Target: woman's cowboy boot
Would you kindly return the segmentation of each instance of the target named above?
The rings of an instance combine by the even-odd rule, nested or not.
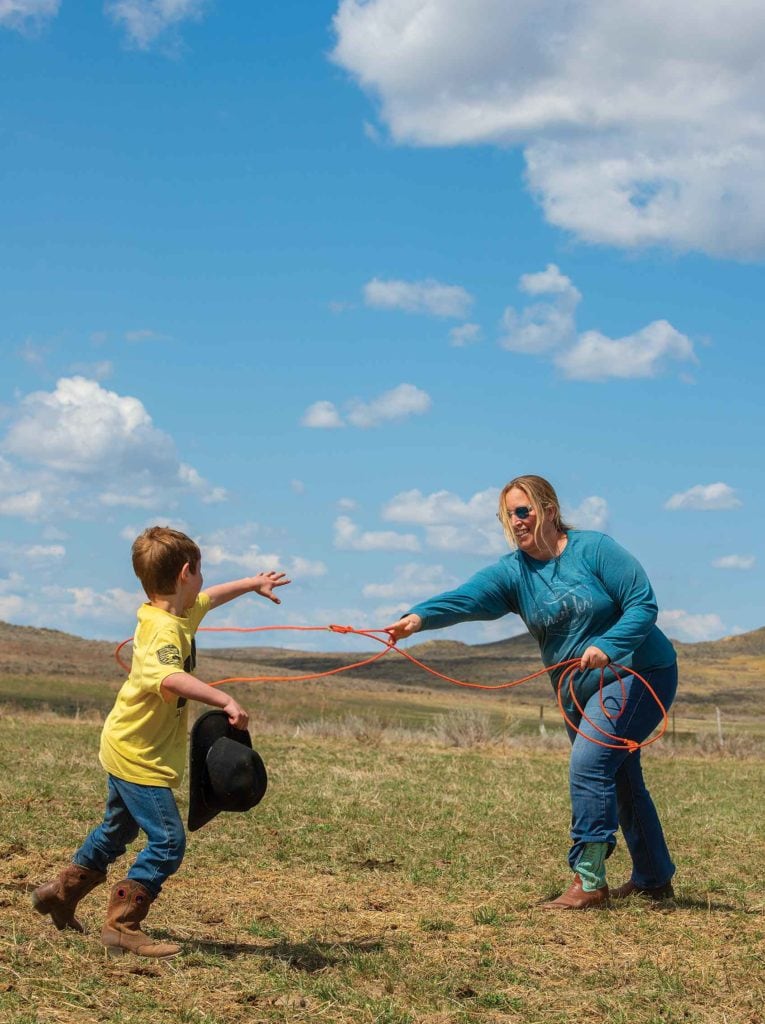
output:
[[[94,888],[106,880],[106,873],[91,869],[72,863],[62,870],[55,879],[40,886],[33,891],[31,899],[34,909],[42,915],[50,915],[56,928],[60,930],[67,928],[83,933],[83,927],[74,915],[78,902]]]
[[[181,947],[177,944],[157,942],[141,931],[140,925],[146,916],[153,901],[153,897],[144,886],[134,880],[126,879],[112,887],[101,939],[109,954],[116,956],[131,952],[141,956],[160,958],[166,958],[174,956],[180,952]]]
[[[579,875],[575,874],[573,883],[563,894],[556,899],[545,903],[541,905],[543,910],[582,910],[607,908],[609,904],[609,889],[607,885],[592,891],[584,890]]]

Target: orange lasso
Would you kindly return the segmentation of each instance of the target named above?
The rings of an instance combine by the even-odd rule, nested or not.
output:
[[[545,667],[521,678],[495,684],[484,684],[462,680],[443,674],[397,646],[395,639],[388,630],[364,629],[332,624],[324,626],[199,627],[198,632],[222,632],[251,633],[263,631],[330,631],[342,634],[353,634],[375,640],[382,645],[382,650],[368,658],[321,672],[287,676],[266,675],[243,677],[237,676],[220,679],[208,684],[214,686],[240,682],[291,682],[322,678],[353,670],[378,661],[390,652],[394,651],[428,673],[456,686],[481,690],[494,690],[509,689],[558,669],[562,669],[557,688],[557,702],[563,718],[569,728],[590,742],[610,749],[625,750],[632,753],[655,742],[663,736],[668,726],[667,711],[649,682],[631,667],[614,663],[600,670],[599,697],[601,711],[610,721],[616,721],[623,711],[626,703],[625,684],[620,672],[632,675],[644,685],[660,710],[662,718],[660,726],[655,735],[642,742],[608,733],[588,717],[575,694],[574,681],[580,666],[580,658],[570,659]],[[621,685],[621,707],[613,714],[605,706],[603,695],[607,671],[611,671]],[[608,742],[583,733],[564,708],[564,692],[567,688],[581,721],[588,723],[595,731],[613,742]],[[133,641],[129,638],[120,643],[115,652],[116,661],[128,673],[130,668],[119,655],[122,649]]]

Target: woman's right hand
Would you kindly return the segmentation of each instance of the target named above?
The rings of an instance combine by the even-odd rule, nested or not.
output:
[[[410,614],[403,617],[386,628],[386,632],[390,633],[395,640],[399,640],[407,637],[419,631],[422,625],[422,621],[421,617],[415,614]]]

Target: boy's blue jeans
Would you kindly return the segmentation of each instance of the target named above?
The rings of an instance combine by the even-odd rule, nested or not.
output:
[[[148,841],[128,872],[127,877],[142,884],[154,898],[158,895],[165,880],[179,868],[184,856],[186,839],[183,826],[172,790],[166,787],[156,787],[127,782],[109,775],[107,802],[103,820],[89,835],[74,855],[73,862],[81,866],[105,873],[110,864],[125,852],[127,845],[136,839],[141,829],[146,834]]]
[[[570,765],[570,791],[572,811],[570,866],[574,871],[586,843],[605,842],[611,851],[616,844],[615,833],[620,826],[633,863],[631,880],[640,888],[659,887],[669,882],[675,872],[655,806],[644,782],[641,764],[641,751],[630,753],[596,745],[567,727],[572,746]],[[661,713],[655,701],[643,684],[632,675],[623,675],[626,694],[624,711],[612,721],[602,711],[598,692],[584,706],[587,717],[610,735],[629,738],[642,743],[661,722]],[[643,674],[666,709],[672,705],[677,689],[677,664]],[[603,701],[610,714],[617,715],[622,704],[622,692],[617,680],[603,687]],[[571,716],[584,734],[608,743],[609,739],[575,714]]]

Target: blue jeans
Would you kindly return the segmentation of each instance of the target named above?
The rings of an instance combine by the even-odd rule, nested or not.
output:
[[[179,868],[184,856],[186,839],[183,826],[173,793],[169,788],[143,785],[127,782],[109,775],[107,802],[103,820],[89,835],[74,855],[73,862],[81,866],[103,872],[120,856],[125,853],[127,845],[135,840],[141,830],[147,835],[148,843],[138,855],[127,876],[143,885],[154,898],[158,895],[165,880]]]
[[[586,843],[606,842],[611,853],[616,844],[615,833],[620,826],[633,863],[631,880],[639,887],[659,887],[669,882],[675,872],[655,806],[643,780],[640,749],[634,753],[599,746],[567,727],[572,746],[570,765],[570,791],[572,811],[570,866],[574,871]],[[587,717],[608,734],[643,742],[661,721],[661,713],[655,701],[643,684],[632,675],[623,675],[627,699],[622,714],[612,721],[601,710],[599,694],[595,693],[583,707]],[[672,705],[677,689],[677,664],[643,673],[666,709]],[[603,687],[603,703],[612,715],[618,714],[622,704],[622,692],[617,680]],[[584,734],[607,743],[609,739],[577,716],[571,717]]]

